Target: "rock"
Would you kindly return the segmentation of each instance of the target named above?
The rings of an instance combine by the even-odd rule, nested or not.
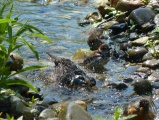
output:
[[[137,94],[142,95],[143,95],[147,94],[152,93],[152,87],[151,83],[147,80],[138,80],[138,81],[134,83],[134,90]]]
[[[147,67],[155,69],[159,67],[159,60],[155,59],[151,59],[153,60],[148,60],[143,63],[142,65],[143,67]]]
[[[22,69],[23,67],[23,59],[19,54],[15,52],[11,52],[6,64],[6,66],[10,68],[10,71],[18,71]]]
[[[75,103],[70,103],[63,105],[62,108],[59,113],[59,119],[62,120],[92,120],[91,116],[79,105]]]
[[[149,39],[149,37],[142,37],[138,39],[137,39],[133,41],[132,40],[132,45],[137,46],[141,46],[145,44],[146,44],[146,43]]]
[[[131,11],[142,6],[144,6],[144,2],[143,4],[142,0],[134,0],[136,1],[132,0],[110,0],[110,2],[111,6],[116,8],[117,10],[124,11]]]
[[[159,26],[159,14],[157,14],[154,18],[154,23],[157,25],[155,26]]]
[[[77,100],[73,102],[79,105],[85,110],[87,110],[87,106],[86,102],[79,100]]]
[[[130,43],[121,43],[120,46],[120,50],[126,51],[127,50],[132,47],[132,44]]]
[[[133,79],[131,78],[123,78],[123,82],[125,83],[129,83],[133,82]]]
[[[40,113],[39,118],[53,118],[57,116],[56,112],[51,109],[50,110],[49,108],[44,110]]]
[[[102,17],[98,12],[94,12],[89,14],[88,14],[85,19],[91,21],[89,22],[94,23],[102,21]]]
[[[59,103],[57,102],[59,101],[54,98],[49,96],[45,96],[43,100],[46,104],[53,105],[51,104]]]
[[[147,8],[140,8],[133,10],[130,14],[128,18],[129,22],[131,20],[140,27],[142,27],[142,25],[149,23],[153,23],[153,22],[155,15],[155,14],[151,9]]]
[[[136,32],[132,32],[131,34],[130,32],[129,38],[130,40],[134,40],[138,38],[139,36]]]
[[[158,71],[153,71],[151,75],[149,77],[148,75],[148,80],[154,82],[155,82],[159,81],[159,71],[157,70]]]
[[[118,90],[123,90],[127,88],[128,86],[124,83],[115,83],[111,82],[113,83],[108,83],[107,86],[111,88],[116,88]]]
[[[106,16],[107,15],[111,12],[115,10],[114,8],[107,6],[103,5],[99,5],[98,8],[98,10],[104,19]]]
[[[33,116],[30,110],[30,108],[26,107],[20,98],[19,98],[15,96],[11,96],[10,99],[11,105],[11,109],[10,110],[12,113],[13,114],[17,116],[18,117],[23,116],[23,120],[33,120]]]
[[[127,28],[127,24],[125,23],[118,23],[113,25],[108,29],[112,29],[113,30],[113,34],[119,34],[121,32],[125,31]]]
[[[147,53],[143,56],[142,61],[144,61],[154,59],[153,54],[149,52]]]
[[[126,60],[133,62],[138,62],[142,61],[143,56],[147,53],[147,49],[143,47],[139,47],[134,49],[129,49],[126,51],[127,55]]]
[[[145,73],[149,71],[151,69],[147,67],[141,67],[137,69],[136,72],[141,72]]]
[[[119,23],[116,21],[110,21],[103,23],[103,28],[106,30],[112,27],[113,25]]]
[[[128,119],[131,120],[154,120],[155,116],[153,112],[150,110],[151,106],[150,105],[151,101],[149,99],[143,98],[139,98],[141,99],[132,102],[128,105],[127,106],[124,110],[123,115],[124,116],[126,116],[133,115],[133,114],[137,116],[133,116],[135,117]]]
[[[0,100],[0,111],[4,113],[9,113],[10,107],[11,109],[11,104],[9,100],[5,99],[6,100]]]

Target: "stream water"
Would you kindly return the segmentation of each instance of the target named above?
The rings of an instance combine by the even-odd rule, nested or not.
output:
[[[132,72],[137,68],[132,66],[127,68],[124,62],[119,60],[110,60],[105,66],[107,69],[107,71],[101,74],[90,71],[84,69],[89,75],[95,77],[97,81],[97,89],[93,92],[83,89],[78,89],[70,91],[60,87],[52,85],[47,85],[43,82],[39,76],[39,73],[48,72],[53,69],[54,65],[50,60],[46,52],[50,52],[57,56],[61,57],[70,58],[77,50],[82,48],[89,49],[87,42],[86,43],[88,35],[84,34],[93,27],[91,26],[82,27],[78,26],[77,21],[80,18],[84,18],[88,14],[92,12],[98,10],[94,7],[97,5],[93,2],[91,2],[81,5],[74,4],[73,2],[64,2],[60,3],[56,1],[52,1],[49,5],[43,5],[39,3],[31,3],[27,1],[15,1],[14,14],[19,16],[19,20],[23,22],[28,21],[28,23],[37,27],[41,30],[52,40],[52,44],[45,43],[43,40],[29,37],[28,40],[34,45],[40,56],[40,61],[36,61],[36,60],[31,51],[27,49],[27,47],[20,48],[19,51],[20,55],[24,58],[25,62],[25,66],[30,65],[42,64],[43,65],[48,65],[48,68],[40,71],[34,71],[27,73],[25,73],[23,77],[25,77],[32,82],[35,86],[40,88],[45,100],[49,100],[53,99],[59,102],[62,101],[68,101],[81,100],[90,101],[87,109],[89,114],[94,118],[98,116],[105,117],[112,119],[112,115],[116,107],[121,108],[125,105],[138,98],[140,96],[133,95],[134,91],[133,92],[133,87],[129,83],[127,89],[119,91],[115,89],[111,89],[105,86],[109,82],[117,82],[121,81],[123,77],[130,77]]]

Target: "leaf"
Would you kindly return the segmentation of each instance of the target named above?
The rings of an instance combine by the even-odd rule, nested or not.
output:
[[[16,20],[8,19],[0,19],[0,24],[5,23],[14,22]]]
[[[28,87],[36,92],[38,92],[38,90],[33,86],[27,82],[21,79],[16,80],[8,79],[9,80],[5,80],[5,84],[6,82],[7,86],[14,85],[22,85]]]
[[[17,25],[24,26],[25,25],[25,28],[30,29],[32,29],[40,33],[41,34],[43,34],[43,32],[37,28],[33,26],[28,24],[23,24],[19,22],[16,22]]]
[[[36,65],[38,66],[30,66],[23,69],[15,73],[11,74],[11,76],[13,76],[17,74],[22,73],[26,71],[39,69],[41,68],[48,67],[46,66],[40,66]]]
[[[37,59],[38,60],[39,60],[39,56],[37,51],[34,49],[33,45],[27,42],[24,38],[20,37],[19,37],[25,45],[27,45],[36,57]]]
[[[43,39],[50,43],[52,43],[52,41],[46,36],[42,34],[40,34],[32,33],[31,36],[36,37],[42,38]]]

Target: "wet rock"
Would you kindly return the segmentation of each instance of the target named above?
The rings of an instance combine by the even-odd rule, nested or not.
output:
[[[106,85],[110,88],[116,88],[118,90],[123,90],[127,88],[128,86],[124,83],[109,83]]]
[[[73,102],[79,105],[85,110],[87,110],[87,103],[83,101],[79,100],[77,100]]]
[[[32,109],[31,112],[32,113],[34,117],[38,117],[40,113],[37,109]]]
[[[10,68],[10,71],[17,71],[22,69],[23,67],[23,59],[19,54],[15,52],[11,52],[6,64],[6,66]]]
[[[151,69],[147,67],[141,67],[137,69],[136,72],[141,72],[145,73],[149,71]]]
[[[154,59],[153,54],[148,52],[149,53],[147,53],[143,56],[142,61],[144,61]]]
[[[23,116],[23,120],[33,120],[33,116],[30,110],[30,108],[26,107],[24,103],[23,103],[21,99],[15,96],[11,96],[10,99],[11,105],[11,109],[10,110],[12,113],[13,114],[17,116],[18,117]]]
[[[133,79],[131,78],[123,78],[123,82],[125,83],[129,83],[133,82]]]
[[[134,23],[141,27],[143,25],[147,23],[152,23],[153,23],[153,22],[155,15],[155,14],[151,9],[147,8],[140,8],[133,10],[130,14],[128,19],[130,20],[128,21],[132,20],[134,22],[136,22]],[[151,24],[150,25],[151,28]]]
[[[59,119],[62,120],[92,120],[91,116],[79,105],[75,103],[68,103],[70,104],[66,104],[62,106],[62,108],[59,113]]]
[[[99,11],[103,18],[104,18],[111,12],[115,10],[114,8],[107,6],[103,5],[99,5],[98,8]]]
[[[46,109],[47,107],[40,105],[35,105],[34,108],[35,109],[39,111],[39,113]]]
[[[125,31],[127,28],[127,24],[125,23],[118,23],[113,25],[109,28],[113,30],[113,34],[119,34],[121,32]]]
[[[100,22],[102,20],[102,16],[97,12],[93,12],[93,13],[88,14],[85,19],[90,21],[91,23]]]
[[[112,42],[120,43],[124,43],[129,41],[129,39],[122,34],[120,35],[119,33],[118,35],[112,36],[109,38]]]
[[[7,100],[0,100],[0,111],[4,113],[9,113],[10,107],[11,109],[11,104],[9,100],[5,99]]]
[[[126,51],[127,50],[132,47],[132,44],[130,43],[121,43],[120,46],[120,50]]]
[[[130,32],[129,38],[130,40],[134,40],[138,38],[139,36],[136,32],[132,32],[131,34]]]
[[[54,98],[49,96],[45,96],[47,97],[44,97],[43,101],[47,104],[51,105],[57,103],[59,103],[57,102],[59,101]]]
[[[137,39],[133,41],[132,40],[132,45],[137,46],[141,46],[145,44],[146,44],[146,43],[149,39],[149,37],[142,37],[138,39]]]
[[[147,49],[143,47],[139,47],[134,49],[129,49],[126,51],[127,55],[126,60],[133,62],[138,62],[142,61],[143,56],[147,53]]]
[[[127,105],[128,106],[124,109],[123,116],[127,116],[135,114],[137,116],[133,116],[135,117],[128,119],[131,120],[142,120],[140,119],[147,120],[154,120],[155,116],[153,112],[149,109],[151,109],[150,102],[150,100],[148,99],[142,98],[140,99],[130,103],[131,104]]]
[[[137,94],[142,95],[143,95],[147,94],[152,93],[152,87],[151,83],[147,80],[139,80],[135,82],[134,85],[134,90]]]
[[[154,23],[157,25],[155,26],[159,26],[159,14],[157,14],[154,18]]]
[[[49,108],[44,110],[40,113],[39,118],[53,118],[57,116],[56,112],[51,109],[50,110]]]
[[[153,71],[152,73],[148,78],[149,82],[150,81],[156,82],[159,81],[159,71]]]
[[[148,60],[143,63],[142,65],[143,67],[147,67],[155,69],[159,67],[159,60],[155,59],[151,59],[153,60]]]
[[[87,43],[90,48],[90,50],[97,50],[101,44],[104,44],[104,40],[103,42],[104,39],[102,39],[102,36],[104,29],[103,29],[98,28],[94,29],[90,31],[88,32],[90,33],[86,33],[90,35],[88,38]]]
[[[116,21],[110,21],[103,23],[103,28],[106,30],[112,27],[113,25],[119,23]]]
[[[47,53],[51,58],[51,60],[55,63],[55,67],[54,71],[50,73],[51,74],[47,76],[47,80],[49,80],[55,83],[55,82],[59,83],[59,85],[63,86],[64,88],[64,86],[69,88],[86,87],[92,87],[96,85],[96,80],[94,78],[90,77],[81,69],[73,62],[69,59],[61,58],[59,58],[49,53]]]
[[[144,2],[143,4],[142,0],[135,0],[137,1],[131,0],[110,0],[110,2],[111,6],[116,8],[117,10],[124,11],[131,11],[142,6],[144,6]]]

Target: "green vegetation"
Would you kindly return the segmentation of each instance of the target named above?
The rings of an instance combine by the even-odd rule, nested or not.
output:
[[[131,115],[124,117],[122,116],[123,112],[123,110],[118,108],[115,108],[114,113],[113,120],[127,120],[136,116],[137,115]],[[98,120],[109,120],[107,118],[103,118],[98,116],[95,118]]]
[[[18,17],[14,18],[11,18],[14,6],[12,1],[1,1],[0,4],[0,90],[4,88],[9,88],[9,86],[14,85],[23,85],[28,87],[36,91],[37,91],[36,88],[27,82],[23,80],[13,80],[13,77],[17,74],[22,73],[26,71],[33,70],[45,67],[43,66],[31,66],[21,69],[16,70],[12,70],[10,69],[10,65],[8,65],[8,59],[10,58],[10,54],[14,51],[16,51],[21,47],[25,45],[30,49],[37,59],[38,60],[39,60],[39,56],[37,51],[36,51],[31,43],[27,42],[26,37],[27,36],[38,37],[44,39],[48,42],[51,43],[50,39],[43,34],[40,30],[33,26],[28,24],[27,22],[25,23],[18,22]],[[11,67],[15,67],[17,66],[13,66]]]

